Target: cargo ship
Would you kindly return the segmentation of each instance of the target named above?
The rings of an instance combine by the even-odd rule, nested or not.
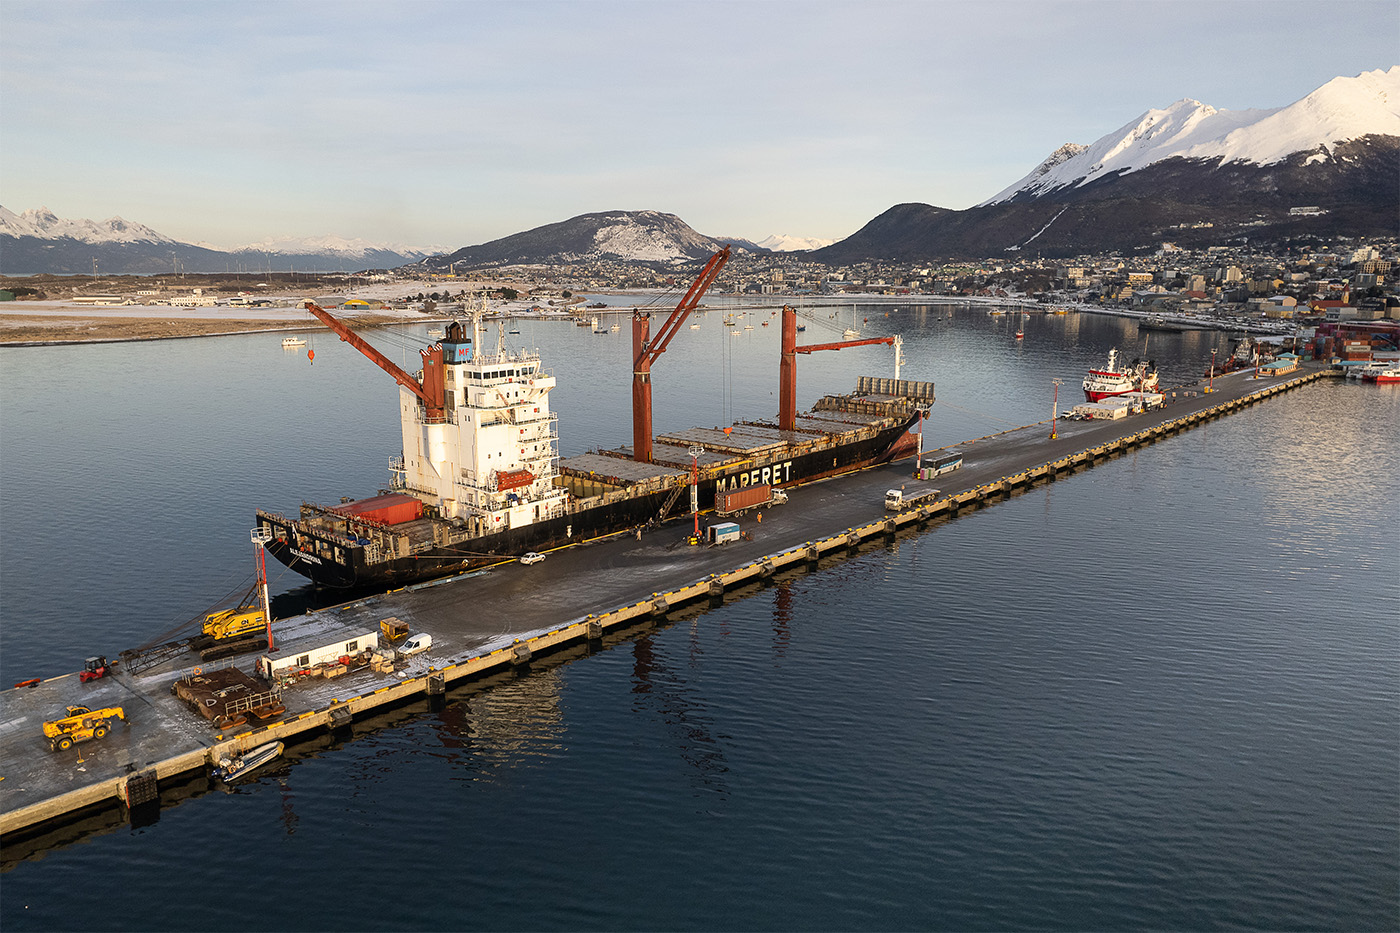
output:
[[[410,376],[321,309],[308,302],[307,308],[399,382],[403,450],[389,461],[390,483],[375,495],[330,506],[303,502],[296,516],[258,508],[255,522],[268,536],[267,552],[317,585],[336,588],[383,588],[464,572],[528,553],[647,526],[714,507],[717,494],[755,485],[793,486],[913,453],[918,438],[912,434],[933,401],[933,383],[861,376],[855,394],[822,398],[810,412],[777,423],[743,422],[724,428],[696,428],[651,436],[648,406],[644,434],[634,433],[634,446],[559,458],[557,418],[548,401],[556,384],[535,352],[507,352],[502,329],[493,350],[483,350],[481,314],[449,324],[442,340],[422,351],[423,371]],[[634,317],[634,346],[656,347]],[[645,366],[646,399],[650,403],[649,366]],[[784,317],[795,335],[791,314]],[[853,343],[891,342],[884,338]]]
[[[1102,369],[1091,369],[1082,383],[1087,402],[1098,402],[1106,398],[1133,392],[1155,393],[1159,386],[1159,378],[1153,361],[1134,360],[1127,369],[1118,369],[1117,348],[1110,350],[1107,365]]]

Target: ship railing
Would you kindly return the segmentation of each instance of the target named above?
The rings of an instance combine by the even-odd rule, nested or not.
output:
[[[519,351],[507,351],[501,352],[489,351],[476,354],[476,361],[489,364],[538,361],[541,357],[537,351],[523,349]],[[546,375],[542,372],[536,372],[536,376]]]

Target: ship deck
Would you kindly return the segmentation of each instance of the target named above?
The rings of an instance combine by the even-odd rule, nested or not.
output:
[[[772,460],[800,453],[818,440],[836,444],[853,441],[859,434],[890,426],[895,420],[888,415],[870,411],[825,409],[799,415],[795,430],[783,430],[774,425],[739,422],[726,429],[715,427],[697,427],[658,434],[654,439],[652,464],[634,461],[630,444],[560,459],[557,466],[563,474],[619,486],[628,486],[657,481],[687,481],[693,464],[691,450],[699,446],[698,466],[703,475],[713,476],[757,460]],[[857,398],[879,408],[910,400],[895,396],[873,396]]]

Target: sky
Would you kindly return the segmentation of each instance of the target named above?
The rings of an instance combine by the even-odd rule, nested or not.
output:
[[[394,2],[96,2],[0,0],[0,205],[16,212],[46,206],[61,217],[136,221],[179,240],[230,248],[280,237],[345,236],[388,245],[456,249],[595,211],[653,209],[675,214],[703,235],[758,240],[773,234],[841,239],[898,202],[966,209],[1015,182],[1064,142],[1090,143],[1155,107],[1190,97],[1224,110],[1287,106],[1335,77],[1392,66],[1400,61],[1400,2],[1363,0],[1153,0],[921,2],[760,0],[688,2]]]

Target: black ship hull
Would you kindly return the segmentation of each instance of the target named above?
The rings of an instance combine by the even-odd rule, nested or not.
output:
[[[534,551],[540,551],[633,529],[688,512],[689,498],[673,486],[579,509],[562,516],[445,545],[420,548],[411,554],[376,560],[371,548],[338,535],[323,535],[297,519],[259,509],[257,523],[272,533],[266,549],[275,559],[321,586],[340,589],[385,589],[469,571]],[[917,413],[865,438],[742,469],[734,469],[700,480],[699,501],[701,510],[713,509],[716,492],[754,485],[792,486],[884,462],[902,454],[908,431],[918,423]],[[661,514],[669,505],[671,513]]]

